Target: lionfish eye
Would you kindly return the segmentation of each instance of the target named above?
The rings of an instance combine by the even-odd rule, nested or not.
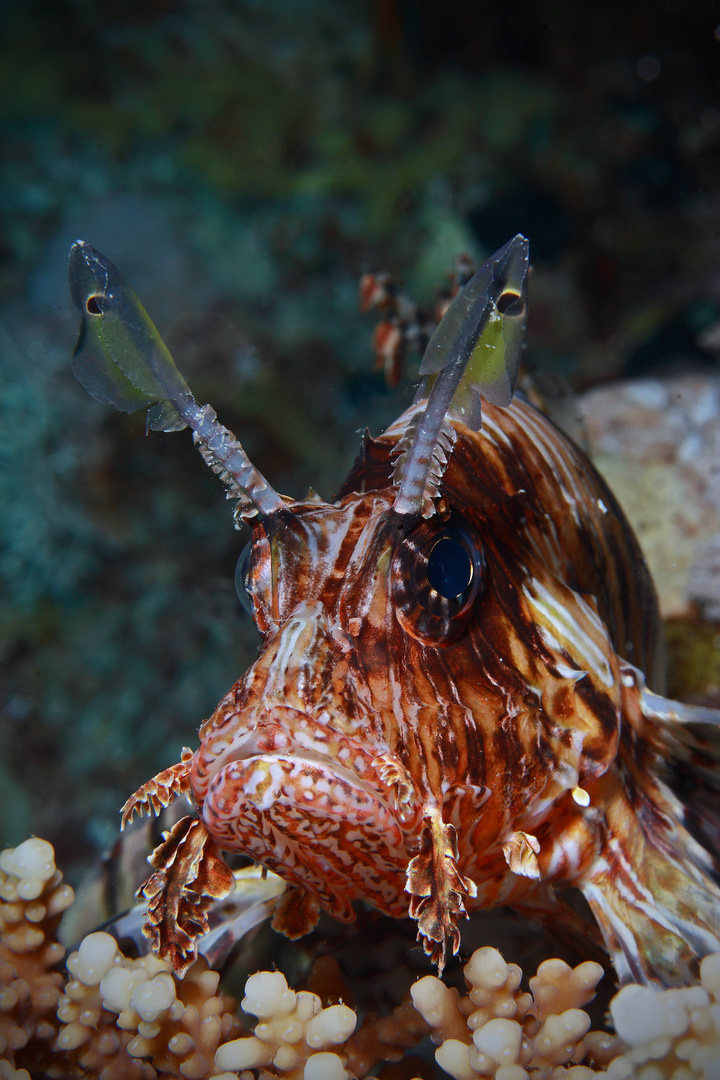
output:
[[[254,614],[247,586],[249,567],[252,551],[252,543],[250,540],[243,549],[237,561],[235,572],[235,587],[238,598],[243,608],[250,617],[254,619]]]
[[[481,548],[469,526],[457,521],[438,527],[437,523],[431,521],[420,523],[400,538],[393,557],[391,572],[391,593],[398,619],[405,630],[419,640],[440,645],[454,639],[466,627],[472,616],[483,584],[484,560]]]
[[[452,599],[463,593],[471,584],[474,571],[474,564],[465,546],[457,540],[445,535],[432,547],[427,563],[427,576],[429,584],[439,595],[448,599]]]

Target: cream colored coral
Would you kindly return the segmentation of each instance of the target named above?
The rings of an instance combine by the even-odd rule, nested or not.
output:
[[[532,993],[521,992],[522,971],[517,965],[507,964],[497,950],[486,946],[476,951],[464,969],[469,994],[464,998],[430,975],[414,985],[411,992],[415,1006],[431,1026],[433,1041],[439,1044],[436,1056],[437,1063],[456,1080],[477,1080],[481,1077],[494,1077],[498,1080],[523,1080],[573,1074],[563,1066],[582,1061],[586,1050],[583,1040],[590,1026],[589,1016],[579,1007],[590,1000],[603,973],[600,966],[589,962],[572,969],[559,960],[547,961],[530,982]],[[583,1073],[575,1073],[577,1080],[582,1080]]]
[[[68,958],[68,969],[74,977],[68,984],[57,1014],[65,1022],[57,1041],[57,1049],[79,1051],[77,1059],[82,1068],[97,1070],[103,1056],[118,1077],[155,1075],[141,1059],[150,1059],[157,1070],[163,1073],[198,1080],[214,1075],[214,1054],[221,1043],[237,1034],[240,1025],[234,1013],[234,1000],[217,994],[219,974],[208,969],[206,961],[199,959],[181,980],[177,978],[167,962],[151,955],[132,960],[124,957],[112,937],[99,931],[86,937],[78,950]]]
[[[102,1074],[104,1080],[150,1080],[157,1075],[155,1070],[145,1062],[133,1059],[127,1051],[134,1033],[119,1028],[117,1013],[106,1009],[99,983],[110,968],[116,967],[121,970],[124,960],[113,937],[104,933],[94,933],[85,938],[76,952],[70,954],[66,965],[71,976],[65,987],[65,992],[58,1005],[57,1015],[62,1024],[55,1045],[56,1052],[66,1055],[67,1060],[77,1067],[78,1075],[91,1076]]]
[[[247,979],[242,1009],[258,1018],[253,1035],[225,1043],[215,1054],[215,1069],[229,1071],[259,1069],[261,1077],[269,1075],[286,1077],[290,1080],[347,1080],[345,1056],[331,1048],[340,1047],[354,1031],[357,1019],[353,1010],[342,1004],[323,1008],[319,996],[306,991],[296,993],[289,988],[281,972],[258,972]]]
[[[0,1080],[32,1080],[29,1072],[23,1068],[16,1070],[12,1064],[4,1058],[0,1060]]]
[[[468,992],[464,997],[432,976],[418,981],[411,990],[417,1013],[406,1001],[383,1020],[369,1015],[355,1035],[356,1014],[342,1002],[325,1008],[316,993],[293,991],[279,972],[259,972],[248,979],[242,1008],[259,1019],[251,1036],[239,1038],[233,1000],[218,993],[219,976],[201,960],[180,980],[164,962],[151,955],[134,961],[123,956],[113,938],[103,933],[90,934],[68,960],[69,977],[62,997],[63,974],[48,970],[63,954],[54,937],[60,917],[73,892],[61,883],[50,844],[33,840],[0,854],[0,1080],[28,1080],[32,1074],[76,1080],[98,1076],[105,1080],[153,1080],[159,1073],[197,1080],[259,1080],[361,1080],[378,1061],[395,1061],[431,1027],[439,1065],[456,1080],[717,1080],[720,1075],[720,953],[702,960],[700,985],[666,991],[631,985],[622,989],[610,1003],[617,1034],[587,1031],[590,1022],[582,1007],[591,1000],[603,970],[590,961],[572,968],[558,960],[546,961],[529,981],[530,992],[521,990],[521,968],[507,963],[494,948],[477,949],[464,969]],[[329,972],[333,993],[343,993],[340,969]]]
[[[514,964],[507,964],[496,948],[484,947],[475,951],[462,971],[469,987],[467,1001],[474,1007],[471,1011],[467,1003],[461,1005],[461,1011],[468,1015],[468,1026],[472,1032],[494,1018],[522,1021],[532,1004],[532,996],[519,990],[522,974],[521,968]]]
[[[25,1067],[38,1071],[46,1065],[56,1030],[55,1011],[63,983],[62,976],[51,969],[63,958],[64,948],[55,938],[61,915],[74,899],[73,889],[62,883],[62,874],[56,869],[52,845],[38,838],[32,838],[15,847],[0,852],[0,1054],[1,1064],[7,1076],[21,1075]]]
[[[624,1052],[608,1064],[606,1075],[613,1080],[628,1080],[636,1077],[640,1080],[716,1080],[720,1075],[720,954],[713,954],[703,959],[700,970],[700,985],[676,989],[662,990],[632,985],[622,988],[611,1001],[610,1010],[617,1033],[625,1044]]]
[[[540,964],[536,975],[528,979],[533,1003],[531,1012],[542,1022],[552,1014],[558,1014],[568,1009],[579,1008],[593,1000],[597,986],[603,975],[602,966],[592,961],[588,961],[573,968],[560,959],[549,959]]]
[[[470,992],[464,999],[431,976],[421,980],[411,989],[415,1005],[431,1026],[438,1064],[456,1080],[479,1080],[482,1076],[501,1080],[589,1080],[598,1076],[613,1080],[717,1080],[720,1076],[720,953],[709,956],[702,961],[700,985],[677,989],[661,990],[635,985],[626,986],[613,997],[610,1008],[617,1035],[600,1032],[587,1033],[590,1021],[582,1007],[592,999],[603,969],[590,961],[572,968],[560,960],[546,961],[529,981],[531,994],[519,993],[520,969],[506,963],[494,949],[478,949],[464,969]],[[588,1051],[594,1067],[584,1063]]]

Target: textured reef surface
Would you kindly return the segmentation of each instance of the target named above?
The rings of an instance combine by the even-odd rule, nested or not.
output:
[[[592,1003],[604,969],[592,960],[571,967],[559,958],[546,958],[526,983],[521,969],[488,945],[475,950],[464,965],[462,990],[429,974],[409,986],[409,973],[397,965],[392,978],[403,999],[381,1017],[355,1003],[355,991],[331,951],[319,955],[306,967],[303,990],[292,990],[281,970],[254,971],[241,986],[241,1003],[222,989],[218,975],[201,956],[181,980],[158,957],[125,955],[107,932],[90,933],[66,959],[66,970],[56,970],[66,951],[57,939],[58,918],[73,903],[73,890],[61,880],[51,844],[36,838],[0,853],[0,1075],[6,1080],[30,1080],[31,1075],[73,1079],[98,1076],[105,1080],[150,1080],[158,1075],[220,1080],[258,1076],[263,1080],[360,1080],[368,1076],[432,1078],[432,1060],[454,1080],[591,1080],[600,1076],[612,1080],[713,1080],[720,1063],[720,953],[704,958],[696,985],[666,991],[628,984],[610,1000],[611,1031],[596,1029],[585,1007]]]

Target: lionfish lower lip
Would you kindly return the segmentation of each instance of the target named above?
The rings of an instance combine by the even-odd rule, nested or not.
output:
[[[227,764],[254,761],[270,763],[274,761],[291,762],[311,775],[314,770],[322,772],[330,769],[338,780],[342,780],[354,787],[378,798],[383,798],[385,785],[369,781],[350,768],[342,764],[336,759],[309,749],[296,746],[274,751],[247,755],[239,754],[229,758]]]
[[[336,775],[356,787],[392,800],[391,787],[382,780],[373,756],[353,738],[328,724],[321,724],[308,713],[282,706],[274,708],[263,720],[257,720],[251,725],[240,725],[240,714],[234,718],[238,728],[245,733],[228,740],[219,736],[217,741],[208,740],[207,748],[212,758],[208,761],[210,782],[228,765],[253,759],[269,761],[276,760],[292,760],[303,764],[310,773],[313,767],[322,770],[331,769]]]
[[[240,813],[240,807],[252,808],[251,813],[269,814],[280,829],[289,806],[300,805],[314,816],[343,823],[342,828],[363,828],[371,821],[383,822],[382,830],[392,833],[409,828],[417,816],[418,808],[415,804],[403,805],[394,786],[386,782],[373,759],[360,755],[357,764],[366,768],[364,775],[343,764],[335,757],[295,745],[263,753],[247,754],[238,753],[224,762],[222,768],[215,773],[209,785],[203,813],[222,817],[228,810],[227,792],[231,792],[235,812]]]

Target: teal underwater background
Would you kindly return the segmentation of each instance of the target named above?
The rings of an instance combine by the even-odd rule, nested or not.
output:
[[[0,839],[13,845],[32,832],[51,840],[71,880],[115,841],[120,804],[138,785],[196,742],[196,728],[253,659],[258,641],[234,594],[233,567],[245,540],[235,532],[221,486],[203,465],[187,433],[145,436],[143,416],[122,416],[88,398],[69,371],[78,324],[67,293],[67,251],[73,239],[85,239],[113,260],[139,293],[199,400],[211,402],[276,488],[300,497],[310,485],[329,498],[351,464],[363,427],[379,432],[408,402],[419,358],[410,356],[400,385],[390,391],[371,360],[373,319],[358,310],[358,277],[371,268],[391,271],[429,309],[460,251],[480,260],[520,230],[530,238],[533,265],[528,355],[538,367],[565,375],[576,389],[632,375],[718,368],[712,329],[720,318],[720,9],[705,0],[505,3],[297,0],[288,2],[5,0],[0,19]]]

